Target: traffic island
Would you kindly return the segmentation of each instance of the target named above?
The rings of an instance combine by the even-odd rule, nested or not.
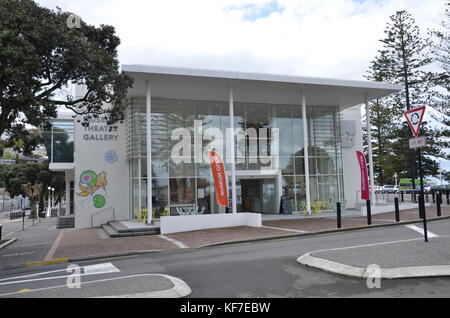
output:
[[[300,264],[333,273],[350,277],[365,279],[369,277],[373,277],[373,269],[375,268],[379,270],[377,277],[383,279],[417,278],[424,277],[431,277],[450,276],[450,238],[446,237],[438,237],[433,239],[428,243],[424,243],[423,238],[410,240],[383,243],[334,249],[310,252],[301,256],[297,260]]]
[[[17,241],[17,238],[11,238],[13,239],[4,240],[0,240],[0,250],[1,250],[12,244]]]
[[[181,298],[189,296],[192,292],[191,288],[182,280],[172,276],[161,274],[143,274],[110,278],[92,281],[83,282],[76,288],[65,285],[31,290],[26,290],[5,294],[0,294],[0,298]]]

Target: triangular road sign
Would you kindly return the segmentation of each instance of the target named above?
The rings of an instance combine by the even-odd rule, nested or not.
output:
[[[406,112],[404,114],[412,132],[413,132],[414,136],[418,137],[423,119],[425,114],[426,106],[416,108]]]

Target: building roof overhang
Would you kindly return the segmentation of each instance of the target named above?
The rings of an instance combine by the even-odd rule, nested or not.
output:
[[[301,104],[301,93],[305,93],[307,105],[316,106],[339,106],[344,108],[364,103],[366,99],[370,100],[386,96],[401,90],[402,86],[381,82],[358,81],[270,74],[237,72],[169,67],[145,65],[122,65],[122,70],[135,79],[134,86],[128,91],[128,95],[132,97],[146,95],[146,82],[150,80],[152,97],[160,98],[229,101],[229,86],[233,87],[235,102],[247,102],[281,104]]]

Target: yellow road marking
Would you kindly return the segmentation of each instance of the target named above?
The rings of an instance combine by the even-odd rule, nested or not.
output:
[[[25,266],[28,267],[41,266],[55,264],[67,263],[70,261],[69,258],[60,258],[62,259],[57,259],[45,261],[31,262],[26,263]]]
[[[33,290],[30,289],[22,289],[17,292],[29,292]]]

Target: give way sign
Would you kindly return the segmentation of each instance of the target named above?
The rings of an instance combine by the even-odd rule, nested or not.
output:
[[[418,137],[423,119],[425,114],[426,106],[416,108],[406,112],[404,114],[406,118],[408,124],[410,128],[414,135],[414,136]]]

